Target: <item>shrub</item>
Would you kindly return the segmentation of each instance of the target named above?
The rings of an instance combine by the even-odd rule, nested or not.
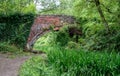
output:
[[[120,45],[119,36],[120,38],[120,33],[119,29],[120,29],[119,25],[113,25],[113,24],[109,26],[110,28],[109,32],[106,32],[106,31],[102,25],[94,23],[93,24],[88,23],[88,25],[87,23],[85,27],[84,25],[83,28],[84,37],[79,39],[81,44],[81,47],[85,48],[83,49],[92,50],[98,51],[102,50],[113,51],[114,50],[119,51],[120,49],[118,46]],[[94,27],[93,25],[94,24]]]
[[[16,14],[8,16],[4,15],[0,16],[0,41],[7,41],[5,42],[10,41],[11,44],[14,44],[18,46],[23,48],[26,43],[28,35],[29,35],[30,29],[32,25],[34,19],[34,15],[32,14],[24,14],[16,13]]]

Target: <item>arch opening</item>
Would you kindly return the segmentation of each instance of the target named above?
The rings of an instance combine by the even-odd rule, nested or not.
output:
[[[33,50],[33,47],[36,41],[43,35],[49,32],[50,32],[51,29],[55,31],[59,31],[60,28],[68,24],[72,24],[76,23],[76,19],[72,16],[62,15],[44,15],[36,17],[32,26],[30,30],[30,32],[27,42],[26,46],[26,50],[31,51]]]

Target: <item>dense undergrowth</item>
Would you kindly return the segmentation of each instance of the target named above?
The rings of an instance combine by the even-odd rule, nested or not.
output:
[[[119,76],[120,74],[120,70],[119,72],[120,67],[120,63],[119,58],[120,60],[119,47],[119,39],[120,37],[119,30],[115,30],[120,28],[118,27],[120,26],[111,26],[110,31],[111,29],[111,33],[106,33],[103,27],[98,26],[94,27],[98,29],[95,30],[94,28],[90,28],[86,29],[86,32],[83,29],[83,33],[86,33],[79,37],[79,40],[77,44],[75,41],[75,36],[71,37],[73,38],[70,37],[68,32],[68,28],[64,27],[59,31],[57,32],[51,32],[45,35],[39,39],[38,40],[35,44],[34,47],[34,49],[40,50],[46,52],[47,56],[47,58],[36,57],[29,60],[22,66],[20,72],[20,76],[62,76]]]
[[[52,5],[47,7],[50,7],[50,9],[45,8],[45,11],[44,9],[40,12],[40,16],[42,13],[43,15],[48,14],[62,14],[75,16],[79,24],[76,28],[81,30],[82,28],[82,35],[79,35],[78,40],[78,42],[76,42],[76,38],[77,36],[75,34],[71,37],[69,34],[68,28],[66,27],[61,28],[61,30],[57,32],[53,31],[43,36],[35,43],[34,48],[34,49],[39,50],[46,52],[47,56],[46,58],[42,58],[38,56],[32,58],[22,65],[21,69],[20,70],[20,76],[120,76],[120,44],[120,7],[120,1],[118,0],[110,0],[112,1],[106,0],[107,1],[100,0],[101,5],[100,6],[107,22],[108,24],[109,31],[106,30],[106,27],[104,27],[104,23],[101,19],[98,12],[96,7],[94,1],[84,0],[60,0],[61,4],[54,8],[53,7]],[[1,0],[0,5],[0,17],[0,52],[4,53],[9,52],[15,53],[15,51],[18,52],[22,51],[25,45],[28,36],[30,31],[30,28],[36,14],[35,11],[35,6],[32,2],[32,0],[21,0],[23,1],[17,0],[12,1],[8,0]],[[44,3],[46,0],[42,0],[44,5]],[[46,7],[46,3],[44,6]],[[52,10],[51,7],[53,8]]]
[[[111,25],[110,28],[110,32],[106,32],[106,31],[103,26],[102,28],[101,25],[97,25],[95,26],[90,27],[92,26],[90,26],[82,27],[83,31],[82,29],[82,35],[79,35],[78,41],[76,44],[76,35],[73,35],[73,37],[70,37],[68,29],[66,26],[62,28],[57,32],[55,32],[53,31],[43,36],[39,39],[36,42],[34,46],[34,49],[40,50],[47,51],[51,48],[57,45],[58,46],[59,46],[66,49],[83,49],[89,51],[105,51],[112,52],[112,51],[116,52],[120,52],[120,40],[119,42],[120,34],[120,29],[119,31],[120,27],[118,25],[114,26],[116,25]]]
[[[17,46],[23,48],[26,43],[27,38],[29,34],[30,30],[32,24],[34,19],[34,15],[32,14],[23,14],[17,13],[19,14],[15,13],[17,14],[7,16],[5,15],[0,16],[0,41],[5,42],[9,42],[9,43],[17,45]]]
[[[15,45],[11,45],[5,42],[1,42],[0,45],[0,52],[5,53],[10,52],[14,53],[15,52],[20,52],[20,48],[19,50]]]
[[[0,8],[1,6],[0,11],[0,51],[10,52],[10,50],[12,51],[14,50],[19,51],[15,49],[18,48],[16,49],[21,49],[25,48],[25,43],[26,45],[27,38],[29,34],[31,26],[33,22],[35,14],[35,6],[30,0],[28,5],[28,1],[26,0],[19,1],[19,0],[10,1],[8,0],[3,0],[1,1],[0,2]]]
[[[7,58],[13,58],[21,56],[27,56],[34,55],[31,53],[25,52],[24,53],[22,48],[18,48],[16,45],[8,43],[9,42],[0,42],[0,54],[4,54]],[[7,55],[6,56],[6,54],[7,54]]]
[[[22,67],[20,71],[20,75],[23,76],[31,75],[35,76],[39,75],[37,76],[119,76],[120,74],[119,68],[120,64],[119,60],[120,58],[120,53],[119,55],[120,49],[119,47],[120,43],[119,44],[120,33],[119,31],[120,27],[118,26],[111,26],[110,29],[111,32],[107,33],[105,29],[102,28],[105,28],[100,26],[96,26],[94,27],[89,27],[83,28],[83,35],[81,36],[79,36],[79,40],[77,44],[75,41],[75,35],[71,38],[67,30],[69,29],[67,28],[63,27],[60,31],[56,32],[51,32],[45,35],[38,40],[34,46],[34,49],[45,51],[47,54],[47,59],[45,59],[41,60],[41,58],[35,59],[34,58],[25,63]],[[31,66],[31,65],[30,63],[34,64],[35,66]],[[29,68],[29,69],[26,67],[30,66],[32,67]],[[33,69],[31,71],[31,68],[35,68]],[[27,70],[27,73],[24,71]],[[38,70],[40,70],[39,72],[38,74]]]
[[[119,76],[120,74],[120,70],[119,72],[120,67],[120,63],[119,58],[120,60],[120,55],[116,53],[98,52],[86,52],[82,50],[69,50],[54,48],[54,49],[48,52],[47,57],[48,58],[34,57],[22,65],[20,72],[20,76]]]

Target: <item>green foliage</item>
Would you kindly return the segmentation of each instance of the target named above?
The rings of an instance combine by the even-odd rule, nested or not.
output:
[[[109,76],[119,76],[120,74],[120,70],[119,72],[120,66],[119,68],[120,64],[119,58],[120,60],[120,55],[115,53],[111,53],[103,52],[104,53],[96,52],[87,52],[80,50],[81,51],[71,50],[58,49],[54,48],[54,50],[51,50],[48,54],[48,58],[42,59],[39,57],[34,57],[26,62],[22,67],[20,71],[20,76],[51,76]]]
[[[86,52],[80,51],[70,50],[66,51],[68,50],[59,50],[57,51],[53,51],[48,54],[48,63],[53,66],[60,76],[64,76],[68,75],[73,76],[96,76],[100,75],[107,76],[107,75],[114,76],[120,75],[119,70],[118,72],[119,66],[118,68],[120,62],[118,60],[120,59],[120,55],[118,53],[118,55],[114,53],[109,54],[107,53],[103,53],[105,54],[98,52],[99,53],[95,52]]]
[[[45,52],[47,52],[52,49],[54,49],[54,48],[56,41],[54,40],[56,37],[55,33],[54,32],[50,32],[46,34],[39,38],[35,43],[33,49],[37,50],[41,50]]]
[[[65,46],[68,42],[69,40],[70,42],[69,34],[67,29],[69,28],[66,27],[64,27],[61,29],[57,32],[56,32],[55,36],[56,34],[56,38],[53,40],[55,40],[57,45],[61,46]],[[66,24],[66,26],[67,26],[67,25]]]
[[[118,46],[120,45],[119,36],[120,38],[120,34],[119,31],[120,33],[119,29],[120,29],[119,25],[111,25],[110,28],[110,32],[107,33],[105,29],[102,25],[93,23],[94,24],[91,23],[87,23],[89,24],[86,24],[83,28],[84,37],[79,39],[79,43],[80,43],[82,48],[89,50],[93,50],[98,51],[102,50],[115,51],[119,51],[120,49]],[[93,25],[95,26],[92,26]]]
[[[41,10],[39,14],[58,14],[59,15],[60,14],[73,15],[73,8],[72,10],[73,6],[73,0],[60,0],[56,1],[58,0],[54,1],[56,0],[50,0],[54,2],[50,3],[52,2],[45,0],[42,2],[46,2],[47,3],[48,1],[49,7],[47,8],[43,8],[45,9]],[[59,2],[58,6],[57,4],[56,6],[55,2]],[[47,7],[44,3],[43,4]],[[43,7],[44,7],[44,6],[43,5]]]
[[[118,51],[120,50],[118,46],[119,46],[120,42],[120,41],[118,41],[120,35],[119,34],[120,31],[118,30],[120,29],[119,24],[119,20],[118,16],[119,16],[118,12],[120,12],[119,7],[119,1],[117,0],[111,1],[105,0],[107,1],[99,0],[100,1],[100,5],[103,11],[105,17],[108,23],[110,31],[107,33],[100,18],[99,14],[95,5],[94,1],[90,0],[92,1],[86,0],[88,1],[84,0],[76,0],[78,1],[74,1],[74,17],[75,15],[78,19],[78,22],[82,24],[81,25],[83,29],[83,38],[80,38],[79,41],[80,44],[83,49],[92,50],[101,50],[105,49],[109,51],[113,51],[114,50]]]
[[[70,1],[64,0],[60,0],[61,3],[60,6],[54,9],[46,11],[42,11],[41,15],[42,14],[64,14],[76,16],[78,20],[77,22],[79,22],[82,29],[83,34],[82,35],[79,39],[79,43],[75,43],[68,35],[66,27],[62,29],[58,32],[50,33],[43,37],[37,41],[34,47],[38,49],[39,50],[46,51],[47,53],[47,58],[43,59],[39,58],[41,57],[36,57],[31,59],[23,65],[20,71],[20,76],[119,76],[120,74],[120,55],[118,51],[120,51],[120,27],[119,25],[120,21],[119,16],[120,18],[120,10],[119,5],[120,7],[120,1],[118,0],[111,1],[107,0],[100,0],[100,5],[102,10],[109,25],[109,32],[106,32],[105,27],[104,27],[96,7],[94,1],[92,0],[68,0]],[[85,50],[80,50],[80,49],[84,49]],[[93,51],[97,51],[98,52],[93,52]],[[109,51],[109,52],[105,52],[105,51]],[[114,51],[115,52],[110,52],[112,51]],[[1,24],[4,25],[5,25],[6,24]],[[0,28],[4,28],[4,26],[3,27]]]
[[[76,49],[76,50],[81,48],[79,43],[77,43],[73,41],[68,41],[70,42],[67,42],[65,49]]]
[[[2,0],[4,1],[0,1],[0,8],[1,6],[0,11],[0,15],[8,15],[6,16],[12,15],[17,13],[21,13],[25,14],[28,13],[28,12],[33,14],[34,13],[35,15],[35,6],[32,2],[32,0],[27,1],[29,0],[21,0],[23,1],[17,0],[12,0],[14,1],[6,0]]]
[[[12,44],[8,43],[10,42],[0,42],[0,53],[2,56],[2,53],[5,57],[10,58],[14,58],[24,56],[29,56],[33,54],[27,52],[23,52],[23,48],[18,48],[16,45]]]
[[[20,52],[20,48],[19,50],[15,45],[10,45],[9,43],[5,42],[0,42],[0,52],[4,53],[11,52]]]
[[[45,61],[46,59],[40,56],[36,56],[38,57],[34,57],[29,60],[23,64],[21,68],[20,67],[20,71],[19,75],[22,76],[57,76],[57,74],[55,75],[53,70],[49,67],[48,68],[46,67],[47,65]]]
[[[0,41],[10,41],[10,43],[14,44],[20,47],[24,47],[24,46],[26,43],[28,35],[29,35],[30,29],[34,19],[34,14],[25,14],[23,15],[19,13],[18,14],[16,13],[17,14],[7,16],[3,15],[0,16]]]
[[[35,9],[35,5],[34,5],[32,0],[21,0],[23,1],[17,0],[12,0],[14,1],[8,0],[1,0],[0,3],[0,8],[1,6],[0,11],[0,41],[7,41],[5,42],[9,41],[12,44],[16,45],[23,48],[25,46],[26,42],[30,29],[31,26],[33,21],[36,10]]]
[[[36,13],[36,9],[34,4],[32,2],[29,6],[22,8],[22,11],[21,12],[25,14],[32,13],[30,14],[35,14]]]
[[[80,48],[80,44],[76,43],[75,41],[75,37],[70,37],[69,34],[69,30],[68,32],[69,27],[74,27],[78,28],[75,24],[73,25],[66,25],[61,28],[60,29],[59,31],[55,31],[51,30],[52,31],[48,33],[39,38],[35,43],[33,49],[38,50],[40,50],[46,52],[50,51],[50,50],[55,48],[59,46],[60,47],[68,49],[79,49]]]
[[[33,49],[35,49],[35,50],[40,50],[40,51],[43,51],[47,53],[48,51],[53,50],[55,48],[58,47],[59,50],[59,47],[63,47],[64,48],[67,44],[69,40],[69,36],[65,34],[69,34],[65,32],[61,32],[60,30],[59,32],[50,32],[51,33],[46,34],[37,40],[36,43],[34,45]],[[58,47],[58,46],[60,46]]]

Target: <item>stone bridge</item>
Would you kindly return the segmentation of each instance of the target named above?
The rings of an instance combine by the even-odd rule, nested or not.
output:
[[[57,31],[63,26],[67,24],[73,24],[77,21],[76,20],[73,16],[61,15],[40,15],[42,16],[37,16],[35,19],[30,31],[30,32],[27,42],[26,49],[28,50],[32,50],[34,44],[37,39],[41,36],[47,32],[49,32],[51,28],[52,29],[56,31]]]

